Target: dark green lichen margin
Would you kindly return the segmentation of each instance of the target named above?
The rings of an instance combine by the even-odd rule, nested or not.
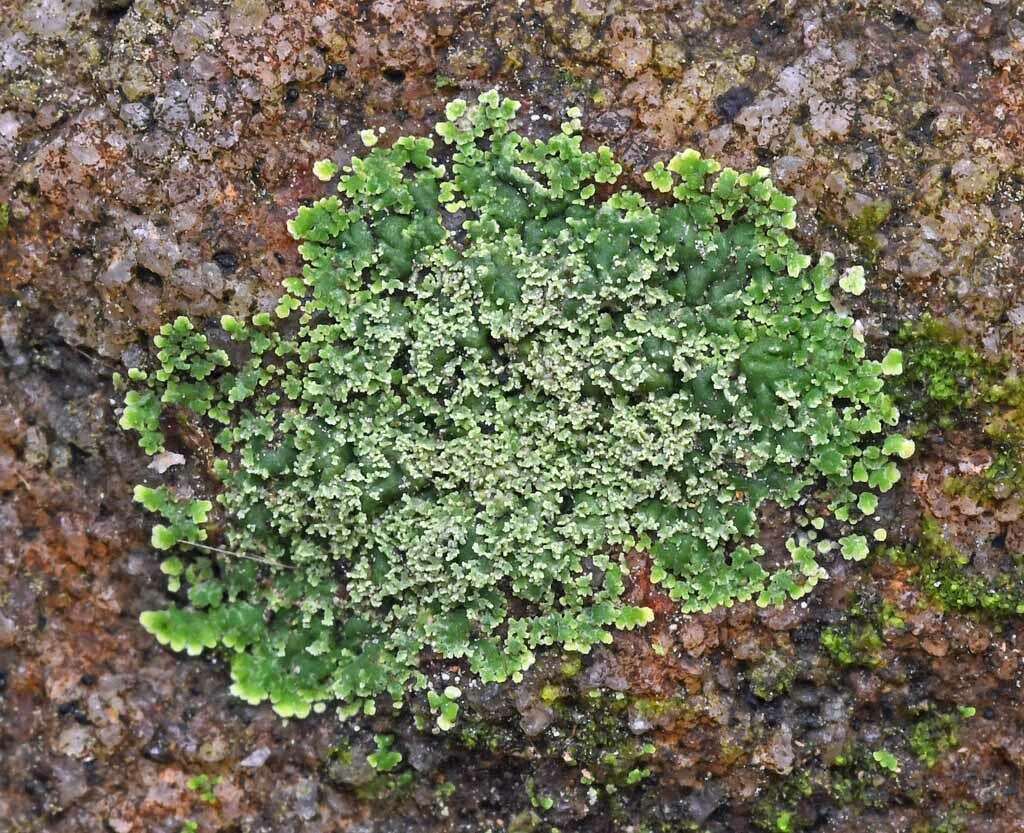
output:
[[[851,560],[866,556],[877,494],[892,487],[914,443],[888,430],[900,419],[883,379],[902,372],[899,350],[870,361],[850,318],[833,308],[833,256],[809,257],[791,239],[795,202],[775,188],[765,168],[739,174],[688,149],[645,174],[658,199],[613,186],[622,170],[607,147],[584,149],[578,110],[547,139],[526,138],[514,129],[519,103],[489,91],[474,104],[453,100],[436,130],[446,147],[438,154],[431,138],[407,136],[369,151],[340,170],[337,193],[301,208],[288,226],[306,264],[289,280],[274,314],[222,319],[220,335],[180,316],[156,337],[157,367],[131,370],[121,425],[136,430],[147,454],[165,450],[170,415],[190,412],[217,435],[215,503],[143,486],[137,498],[168,521],[154,529],[153,546],[179,551],[163,565],[180,602],[142,615],[142,624],[162,643],[194,653],[218,646],[227,652],[236,696],[298,718],[335,700],[342,714],[373,713],[380,694],[399,706],[410,689],[426,688],[425,656],[462,661],[480,681],[516,680],[544,645],[582,652],[654,617],[651,610],[623,602],[627,551],[649,551],[653,577],[686,612],[752,599],[764,607],[802,596],[827,574],[816,557],[837,548]],[[757,512],[767,499],[797,510],[803,529],[788,542],[792,563],[770,572],[763,566]],[[852,266],[838,281],[847,292],[864,291],[863,269]],[[315,166],[321,180],[339,173],[327,160]]]

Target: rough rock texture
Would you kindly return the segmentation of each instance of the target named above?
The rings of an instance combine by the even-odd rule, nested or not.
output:
[[[417,730],[408,714],[342,724],[329,715],[288,724],[230,697],[222,666],[162,651],[137,625],[138,611],[161,603],[163,583],[130,492],[147,461],[117,428],[111,372],[135,364],[160,322],[181,312],[199,318],[272,309],[279,282],[299,265],[284,223],[301,201],[321,192],[309,165],[326,156],[342,163],[360,149],[359,129],[427,133],[450,97],[498,85],[542,119],[579,104],[588,136],[611,145],[633,174],[687,145],[741,169],[764,163],[799,201],[801,243],[867,264],[871,290],[853,305],[869,341],[881,341],[924,312],[947,318],[980,353],[1024,362],[1024,5],[1013,0],[888,0],[747,2],[648,0],[9,0],[0,11],[0,771],[0,831],[168,833],[195,825],[202,831],[798,831],[1024,831],[1023,618],[940,610],[902,562],[829,565],[833,577],[804,602],[768,612],[744,605],[705,616],[678,617],[651,586],[637,557],[631,594],[657,608],[657,622],[574,665],[543,657],[521,686],[472,688],[457,729],[442,737]],[[926,512],[984,575],[1006,568],[999,558],[1024,551],[1019,502],[1007,493],[995,512],[943,496],[942,480],[992,462],[978,424],[927,432],[898,489],[879,509],[898,543],[911,544]],[[404,765],[385,777],[367,764],[374,731],[394,734]],[[885,770],[871,754],[893,751],[901,772]],[[206,792],[187,780],[203,773],[211,780]]]

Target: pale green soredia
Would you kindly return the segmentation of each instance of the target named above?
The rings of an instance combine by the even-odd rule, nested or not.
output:
[[[161,328],[156,372],[133,371],[121,425],[137,430],[148,454],[164,450],[160,413],[189,408],[217,433],[216,545],[205,543],[208,503],[140,487],[137,499],[169,521],[154,530],[153,545],[179,551],[164,567],[181,603],[142,615],[143,625],[163,643],[194,654],[219,645],[230,659],[234,693],[253,704],[269,699],[280,715],[303,716],[336,700],[345,714],[372,710],[379,694],[399,704],[409,689],[426,685],[418,666],[428,653],[464,662],[481,681],[517,679],[543,645],[583,652],[653,618],[650,609],[625,604],[626,552],[649,552],[652,578],[688,613],[750,599],[769,606],[806,594],[825,574],[815,555],[835,549],[851,560],[867,556],[867,538],[853,529],[900,476],[892,457],[908,457],[913,443],[887,430],[899,419],[882,377],[900,372],[901,356],[869,361],[849,318],[832,309],[833,257],[824,253],[815,264],[792,240],[794,200],[777,190],[763,167],[743,175],[687,150],[645,175],[658,199],[613,186],[622,170],[607,147],[583,150],[578,110],[548,140],[529,139],[512,130],[519,104],[490,91],[475,104],[452,100],[437,131],[446,147],[412,136],[373,149],[341,170],[338,193],[302,208],[288,226],[306,263],[301,276],[288,279],[275,314],[221,322],[245,358],[233,364],[183,317]],[[767,501],[798,509],[806,524],[788,544],[787,564],[770,570],[764,563],[757,510]],[[448,725],[458,707],[438,701],[436,710]],[[325,160],[315,172],[329,179],[337,168]]]

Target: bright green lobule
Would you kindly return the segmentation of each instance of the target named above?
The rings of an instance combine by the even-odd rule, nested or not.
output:
[[[447,146],[440,155],[429,138],[404,137],[343,167],[336,195],[301,208],[288,226],[306,263],[275,310],[244,322],[225,316],[222,329],[244,355],[232,364],[183,318],[162,329],[156,373],[133,372],[125,420],[150,454],[164,447],[154,408],[193,410],[221,447],[214,545],[206,545],[205,508],[147,490],[139,496],[171,520],[158,542],[181,550],[166,569],[184,604],[144,614],[142,623],[165,644],[194,653],[218,644],[230,657],[235,694],[253,703],[269,699],[281,715],[302,716],[335,700],[343,713],[371,712],[380,694],[399,704],[409,689],[427,684],[419,666],[428,655],[461,660],[484,682],[518,678],[542,645],[581,651],[652,619],[651,611],[624,603],[627,552],[648,551],[652,577],[687,613],[754,598],[764,606],[805,595],[825,573],[815,559],[835,543],[818,529],[845,535],[877,503],[866,490],[886,491],[899,475],[890,457],[907,456],[909,440],[882,434],[899,419],[882,377],[899,373],[899,355],[869,361],[850,319],[832,309],[832,255],[813,261],[791,240],[794,200],[775,189],[765,169],[740,174],[688,150],[646,174],[659,199],[612,187],[621,171],[608,148],[583,149],[577,111],[549,139],[528,139],[512,129],[519,104],[490,91],[475,104],[452,100],[437,131]],[[789,565],[768,569],[759,542],[759,507],[768,500],[801,510],[811,524],[789,541]],[[843,555],[863,558],[865,538],[843,538]],[[184,573],[178,557],[192,551],[193,563]],[[337,168],[321,163],[317,175],[330,177]]]

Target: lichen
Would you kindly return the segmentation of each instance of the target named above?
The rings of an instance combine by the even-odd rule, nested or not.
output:
[[[544,645],[580,652],[654,618],[651,610],[625,603],[626,550],[650,551],[652,576],[686,612],[752,599],[765,606],[805,595],[826,574],[815,558],[870,512],[874,493],[890,490],[913,443],[888,431],[900,418],[883,380],[900,372],[900,355],[870,360],[849,319],[832,310],[833,258],[825,253],[816,262],[792,241],[794,200],[776,189],[764,168],[741,174],[686,150],[645,174],[658,199],[613,186],[621,170],[607,147],[584,151],[577,111],[548,139],[527,139],[512,128],[519,105],[490,91],[474,105],[454,99],[436,130],[448,148],[439,153],[429,138],[403,137],[344,166],[334,195],[302,207],[288,226],[306,263],[300,276],[289,278],[273,316],[261,312],[246,322],[225,315],[220,333],[180,318],[160,329],[156,371],[133,369],[122,422],[151,454],[170,443],[169,414],[189,414],[216,433],[216,516],[207,524],[205,504],[167,494],[152,507],[174,520],[153,542],[194,552],[201,569],[184,572],[186,603],[143,614],[143,624],[171,647],[227,649],[235,694],[254,704],[269,699],[281,716],[303,716],[336,700],[343,714],[374,711],[380,694],[399,705],[410,687],[428,687],[421,666],[427,654],[463,661],[483,681],[516,680]],[[791,562],[771,570],[762,561],[757,510],[768,499],[818,522],[788,541]],[[864,535],[840,538],[842,555],[857,560],[868,553]],[[364,145],[378,145],[378,134],[364,130]],[[821,534],[825,515],[838,521]]]

